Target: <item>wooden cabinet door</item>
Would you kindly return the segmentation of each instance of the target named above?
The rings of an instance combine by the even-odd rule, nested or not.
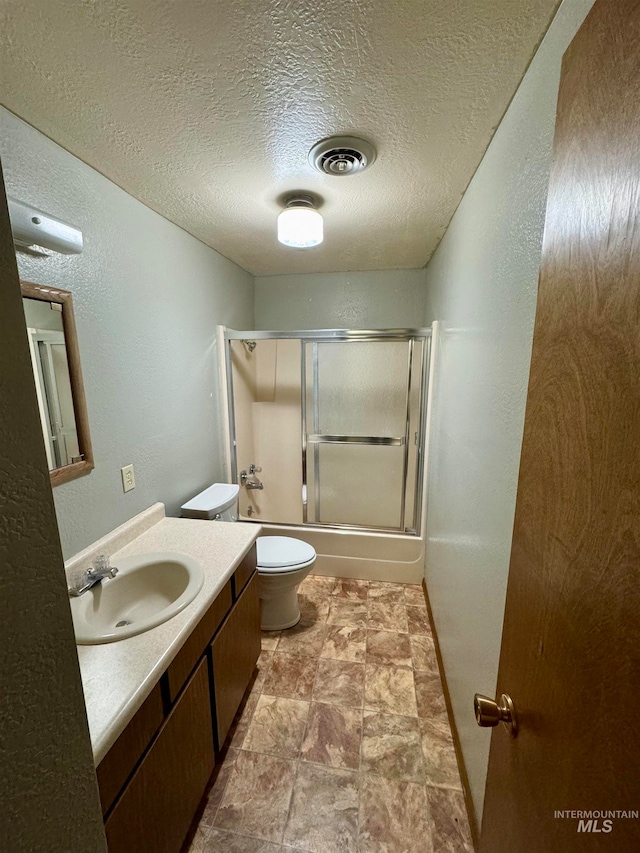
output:
[[[232,584],[230,580],[216,597],[211,605],[166,671],[169,699],[173,703],[199,659],[206,653],[210,641],[232,607]]]
[[[208,666],[205,658],[198,667],[162,728],[158,736],[114,807],[105,824],[109,853],[177,853],[180,849],[214,767],[214,756]]]
[[[259,579],[257,571],[244,589],[233,610],[228,617],[212,644],[214,689],[217,726],[217,746],[221,749],[229,730],[232,722],[253,674],[260,651],[261,642],[260,623],[260,604],[258,588]]]
[[[514,739],[499,725],[492,736],[481,843],[485,853],[556,853],[640,850],[640,828],[638,818],[582,815],[578,812],[638,810],[640,789],[640,733],[638,722],[640,655],[640,329],[640,4],[635,0],[598,0],[564,56],[562,72],[516,508],[497,693],[511,694],[520,731]]]
[[[135,767],[164,721],[164,710],[160,683],[158,683],[96,769],[103,815],[109,811]]]

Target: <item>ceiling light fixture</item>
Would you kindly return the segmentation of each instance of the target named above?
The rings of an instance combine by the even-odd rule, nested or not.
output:
[[[279,242],[289,247],[302,248],[308,248],[319,245],[323,240],[323,219],[321,215],[315,208],[315,201],[312,195],[304,193],[295,193],[286,199],[286,208],[278,215],[278,225],[277,230]]]

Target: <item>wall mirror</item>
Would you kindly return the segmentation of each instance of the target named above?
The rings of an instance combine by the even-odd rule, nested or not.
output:
[[[94,466],[71,292],[21,280],[22,298],[39,410],[52,487],[90,473]]]

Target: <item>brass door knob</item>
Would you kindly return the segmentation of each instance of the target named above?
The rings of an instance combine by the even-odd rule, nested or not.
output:
[[[475,694],[474,699],[474,710],[477,724],[482,727],[493,727],[502,722],[514,738],[517,734],[517,723],[514,706],[511,697],[507,694],[503,693],[500,698],[500,703],[488,697],[480,694]]]

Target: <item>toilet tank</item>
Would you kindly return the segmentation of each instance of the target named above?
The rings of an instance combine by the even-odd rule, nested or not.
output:
[[[220,513],[216,514],[213,520],[226,521],[228,522],[233,521],[233,522],[237,521],[239,516],[238,511],[238,502],[236,498],[234,505],[221,511]]]
[[[191,499],[181,507],[181,517],[186,518],[191,518],[207,520],[232,521],[238,521],[238,504],[239,486],[234,484],[215,483]]]

